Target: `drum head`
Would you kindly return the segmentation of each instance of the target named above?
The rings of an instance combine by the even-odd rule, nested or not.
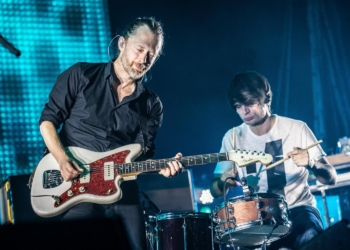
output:
[[[232,199],[223,204],[214,211],[213,218],[213,222],[217,224],[215,227],[216,236],[216,240],[236,246],[258,246],[263,244],[266,239],[270,242],[272,242],[286,236],[289,232],[291,227],[291,223],[288,219],[288,210],[286,201],[282,195],[269,193],[258,193],[250,195],[246,200],[244,196],[239,196]]]

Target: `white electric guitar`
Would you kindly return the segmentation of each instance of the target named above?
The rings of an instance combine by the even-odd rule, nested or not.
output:
[[[65,211],[75,205],[82,202],[90,202],[102,204],[109,204],[120,200],[122,196],[120,185],[122,181],[136,179],[137,175],[143,172],[149,172],[163,169],[167,167],[167,162],[173,161],[174,159],[151,160],[139,162],[131,162],[140,155],[142,149],[140,144],[131,144],[106,152],[95,152],[77,147],[66,147],[67,154],[79,164],[79,166],[85,170],[78,177],[68,182],[64,181],[61,175],[58,164],[51,153],[43,157],[32,176],[31,185],[31,201],[32,207],[36,214],[43,217],[50,217],[55,216]],[[191,166],[214,163],[221,161],[234,161],[240,168],[258,161],[265,165],[270,163],[273,158],[270,154],[237,150],[228,152],[208,154],[185,157],[180,158],[183,166]]]

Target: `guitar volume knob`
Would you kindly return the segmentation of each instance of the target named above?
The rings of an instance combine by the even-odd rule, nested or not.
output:
[[[70,197],[74,195],[74,192],[72,190],[68,190],[67,195]]]
[[[86,190],[87,189],[83,186],[79,187],[79,189],[80,193],[84,193]]]

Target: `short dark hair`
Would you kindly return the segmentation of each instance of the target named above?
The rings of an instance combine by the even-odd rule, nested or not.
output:
[[[228,101],[230,105],[233,109],[236,109],[235,105],[238,103],[245,105],[251,105],[257,103],[261,104],[268,103],[270,104],[272,100],[272,93],[270,85],[268,81],[264,76],[257,72],[253,71],[248,71],[248,72],[237,74],[230,83],[228,87],[227,96]]]
[[[128,24],[126,26],[122,31],[120,34],[120,36],[124,37],[125,40],[129,40],[127,39],[132,35],[134,35],[137,29],[142,26],[146,26],[156,35],[160,38],[162,39],[161,47],[160,50],[159,55],[163,54],[162,53],[163,46],[164,42],[164,33],[162,25],[160,21],[156,21],[154,17],[138,17]]]

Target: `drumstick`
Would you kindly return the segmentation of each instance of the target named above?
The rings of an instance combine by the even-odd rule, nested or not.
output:
[[[290,157],[286,157],[282,159],[272,164],[271,164],[264,169],[260,171],[262,172],[272,168],[289,159],[290,159]],[[323,142],[324,141],[320,140],[310,145],[303,149],[306,150],[307,150]]]

